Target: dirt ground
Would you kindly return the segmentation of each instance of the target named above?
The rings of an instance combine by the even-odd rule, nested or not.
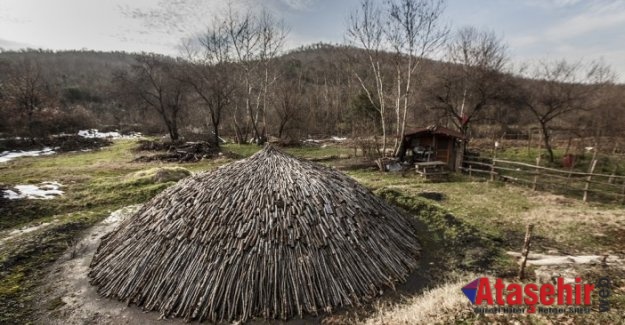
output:
[[[173,320],[159,321],[159,313],[146,313],[140,309],[121,302],[101,297],[89,283],[87,275],[90,263],[103,235],[113,230],[122,220],[137,210],[138,206],[130,206],[114,212],[106,219],[92,228],[82,239],[53,265],[44,282],[46,284],[40,287],[42,300],[39,304],[41,316],[38,321],[43,324],[149,324],[153,323],[166,324],[183,324],[182,320]]]

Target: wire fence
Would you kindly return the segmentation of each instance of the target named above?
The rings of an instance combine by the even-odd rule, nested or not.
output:
[[[542,190],[579,198],[585,202],[592,201],[625,204],[625,176],[610,174],[593,173],[598,160],[592,160],[589,173],[570,170],[552,168],[540,166],[540,159],[538,158],[535,165],[526,163],[500,159],[466,157],[460,170],[472,177],[479,177],[491,180],[503,180],[527,186],[535,190]]]

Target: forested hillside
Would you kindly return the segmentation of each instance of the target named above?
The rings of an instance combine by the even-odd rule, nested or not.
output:
[[[0,121],[0,132],[6,136],[42,136],[92,127],[139,131],[154,134],[164,134],[175,121],[176,132],[183,136],[196,133],[210,138],[216,127],[221,135],[242,141],[255,141],[256,134],[291,140],[312,136],[344,135],[349,136],[381,136],[380,108],[373,105],[360,81],[372,85],[374,79],[369,69],[368,52],[357,47],[319,43],[291,50],[266,61],[246,64],[250,75],[241,77],[243,63],[230,61],[214,63],[149,54],[132,54],[119,52],[69,51],[58,52],[33,50],[0,53],[2,113],[5,118]],[[418,84],[409,95],[406,118],[406,129],[436,124],[464,130],[469,136],[500,136],[504,133],[526,133],[530,124],[540,129],[542,118],[550,132],[573,130],[583,136],[623,136],[624,110],[623,86],[610,83],[594,84],[588,81],[568,82],[565,73],[580,73],[582,69],[566,62],[543,67],[548,70],[543,81],[519,76],[507,71],[495,71],[491,74],[476,72],[466,73],[462,65],[423,60]],[[393,81],[398,56],[389,52],[381,52],[379,58],[386,81]],[[385,116],[387,131],[397,129],[393,100],[393,84],[384,85],[389,96]],[[164,106],[149,100],[160,91]],[[246,109],[246,101],[251,101],[253,110]],[[245,79],[249,82],[250,94],[246,93]],[[217,126],[211,119],[218,112]],[[469,117],[472,123],[457,123]],[[467,90],[477,95],[466,96]]]

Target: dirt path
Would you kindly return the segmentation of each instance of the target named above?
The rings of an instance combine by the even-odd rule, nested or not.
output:
[[[94,287],[89,284],[87,275],[90,261],[103,235],[111,231],[126,217],[134,212],[140,206],[130,206],[114,212],[106,219],[91,229],[76,246],[71,249],[55,263],[45,280],[45,284],[41,289],[42,302],[39,304],[41,315],[39,322],[43,324],[177,324],[183,324],[183,320],[159,320],[159,313],[147,313],[138,308],[110,299],[106,299],[98,295]]]
[[[2,248],[5,243],[26,234],[42,229],[46,228],[56,222],[54,219],[53,221],[49,222],[40,223],[35,225],[24,227],[16,229],[12,229],[4,231],[0,231],[0,248]]]

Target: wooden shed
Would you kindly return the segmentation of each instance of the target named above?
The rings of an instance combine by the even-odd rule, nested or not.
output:
[[[443,162],[453,171],[461,164],[464,147],[464,137],[460,132],[439,126],[430,126],[407,132],[404,136],[399,151],[398,158],[402,161],[413,163],[432,161],[438,161]]]

